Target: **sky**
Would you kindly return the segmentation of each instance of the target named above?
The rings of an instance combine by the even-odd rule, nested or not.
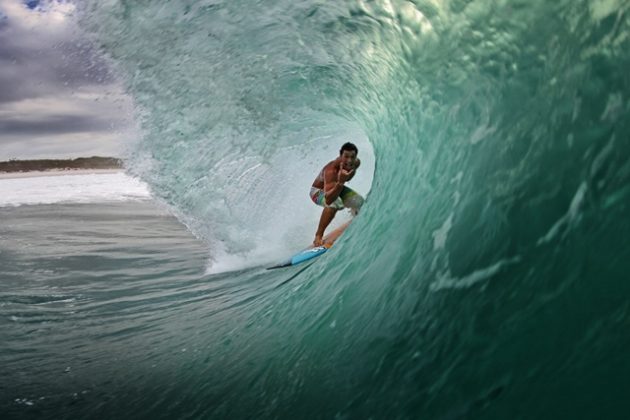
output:
[[[67,158],[86,156],[123,156],[127,144],[134,140],[137,132],[133,119],[133,104],[131,98],[125,94],[121,82],[110,69],[106,62],[82,36],[76,22],[74,3],[68,0],[0,0],[0,161],[16,159]]]

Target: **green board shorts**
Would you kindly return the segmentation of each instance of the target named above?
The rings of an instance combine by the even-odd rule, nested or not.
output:
[[[325,194],[323,189],[311,187],[310,196],[313,202],[319,206],[338,209],[349,208],[359,210],[364,201],[362,196],[350,188],[344,186],[337,199],[330,204],[325,204]]]

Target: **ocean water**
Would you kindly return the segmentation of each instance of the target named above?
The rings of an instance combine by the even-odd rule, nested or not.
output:
[[[129,172],[147,183],[156,202],[38,205],[2,208],[3,247],[11,249],[24,237],[33,239],[49,257],[3,254],[1,323],[9,338],[2,348],[2,409],[14,418],[380,418],[397,419],[626,418],[629,411],[630,241],[630,3],[616,0],[450,1],[123,1],[82,1],[78,18],[88,37],[109,59],[133,98],[143,134],[126,159]],[[355,141],[366,164],[350,184],[366,196],[365,207],[333,249],[310,265],[266,272],[264,266],[311,241],[318,214],[306,195],[312,179],[345,140]],[[99,212],[82,246],[75,214]],[[44,224],[35,231],[13,230],[34,219]],[[152,215],[134,219],[136,211]],[[168,216],[155,215],[154,205]]]

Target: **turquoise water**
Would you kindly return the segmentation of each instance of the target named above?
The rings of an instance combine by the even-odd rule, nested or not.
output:
[[[169,249],[183,260],[175,271],[159,252],[151,259],[155,272],[137,275],[126,263],[119,270],[141,284],[123,292],[147,301],[126,315],[110,312],[79,322],[79,332],[52,334],[60,343],[55,351],[91,366],[65,391],[90,389],[91,398],[75,405],[63,397],[45,406],[50,417],[110,416],[188,418],[624,418],[628,410],[630,291],[627,272],[630,265],[630,158],[630,4],[619,1],[353,1],[349,2],[157,1],[83,3],[80,17],[93,42],[108,55],[134,98],[144,135],[127,158],[130,170],[144,179],[197,239],[202,255]],[[346,139],[354,140],[375,169],[363,171],[367,204],[336,246],[310,266],[266,272],[264,264],[311,239],[317,211],[308,205],[307,190],[316,173]],[[27,360],[11,359],[11,382],[26,374],[17,392],[2,391],[13,413],[38,413],[15,399],[34,400],[53,388],[66,360],[54,366],[46,354],[39,355],[44,374]],[[103,333],[111,322],[133,324],[117,351],[104,351],[118,339]],[[12,345],[24,352],[41,348],[35,338],[19,334]],[[101,268],[105,284],[112,266]]]

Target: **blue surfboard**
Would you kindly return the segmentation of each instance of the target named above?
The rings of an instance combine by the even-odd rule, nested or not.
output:
[[[329,246],[320,246],[318,247],[308,248],[301,251],[291,257],[287,260],[277,265],[267,268],[272,269],[286,267],[296,265],[306,261],[310,260],[319,256],[325,253],[329,248]]]

